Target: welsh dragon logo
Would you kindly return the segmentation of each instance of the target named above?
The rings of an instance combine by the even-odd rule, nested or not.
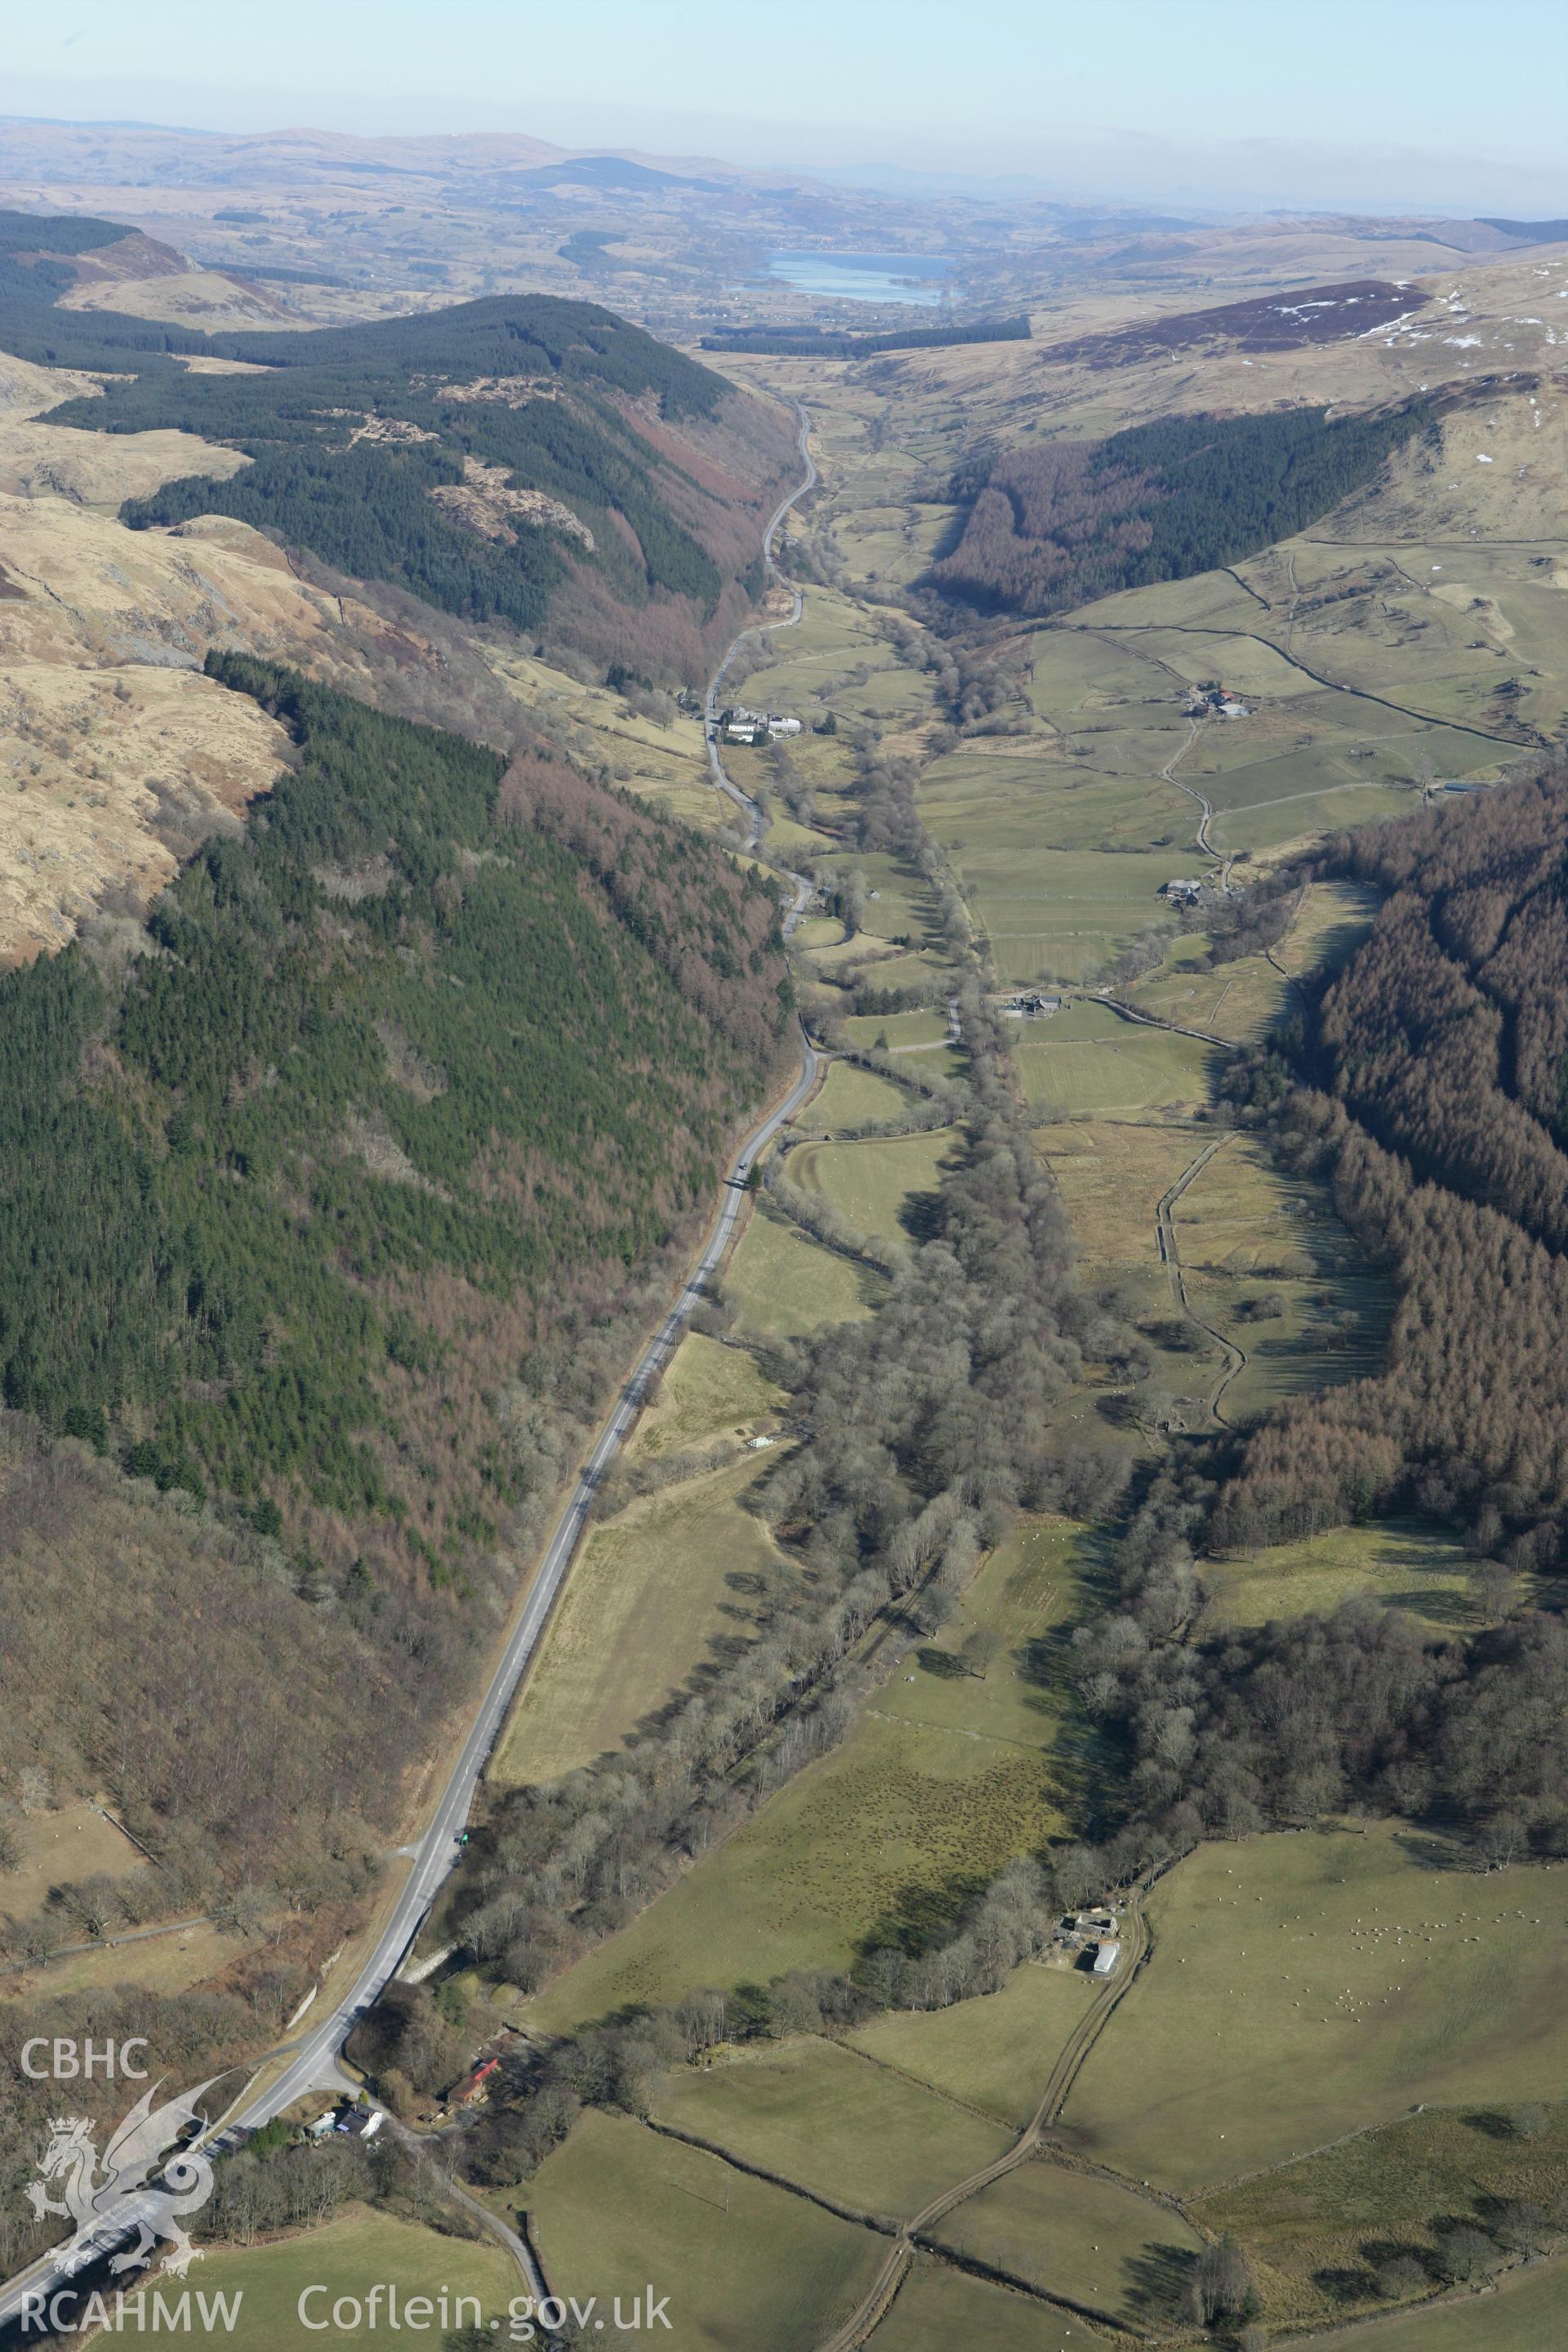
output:
[[[161,2084],[153,2084],[119,2125],[100,2160],[89,2121],[81,2117],[53,2117],[47,2147],[37,2166],[43,2180],[28,2184],[26,2194],[37,2218],[57,2214],[74,2223],[74,2235],[59,2252],[60,2266],[68,2275],[101,2247],[93,2243],[107,2225],[120,2223],[136,2232],[135,2242],[116,2253],[109,2265],[114,2274],[147,2266],[160,2239],[171,2247],[161,2267],[180,2275],[202,2252],[191,2241],[180,2217],[200,2210],[212,2192],[213,2167],[207,2155],[189,2147],[163,2160],[186,2127],[206,2122],[195,2105],[217,2078],[214,2076],[188,2095],[152,2107]],[[58,2184],[59,2196],[48,2194],[49,2184]],[[111,2209],[124,2200],[121,2213]]]

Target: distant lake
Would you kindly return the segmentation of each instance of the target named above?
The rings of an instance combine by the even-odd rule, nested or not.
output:
[[[798,290],[814,296],[869,302],[895,302],[933,307],[941,303],[942,285],[953,268],[952,257],[924,254],[868,254],[812,251],[781,251],[770,256],[770,270]]]

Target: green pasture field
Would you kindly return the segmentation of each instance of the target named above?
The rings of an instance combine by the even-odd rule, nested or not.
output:
[[[745,1592],[750,1582],[776,1565],[779,1557],[762,1520],[742,1507],[741,1496],[761,1474],[764,1458],[747,1454],[732,1465],[635,1501],[615,1518],[594,1526],[573,1568],[535,1667],[516,1701],[490,1771],[503,1784],[552,1780],[617,1748],[636,1726],[675,1696],[721,1643],[751,1638],[752,1621]]]
[[[825,1198],[856,1232],[902,1239],[928,1197],[936,1193],[943,1171],[952,1161],[956,1130],[944,1129],[910,1135],[838,1142],[802,1144],[790,1153],[786,1171],[795,1184]]]
[[[882,1277],[814,1242],[763,1200],[757,1200],[723,1276],[723,1291],[737,1307],[739,1336],[763,1342],[806,1337],[830,1324],[866,1318],[886,1293]]]
[[[878,1694],[874,1703],[889,1719],[968,1740],[980,1739],[1032,1748],[1050,1744],[1057,1735],[1067,1694],[1058,1674],[1060,1640],[1081,1595],[1081,1580],[1089,1561],[1085,1528],[1063,1518],[1021,1518],[985,1559],[941,1635],[916,1653],[915,1672],[909,1665]],[[983,1627],[996,1637],[997,1650],[983,1674],[967,1670],[960,1654],[965,1636]]]
[[[1223,963],[1208,971],[1194,968],[1205,953],[1205,935],[1194,933],[1174,938],[1162,963],[1128,992],[1131,1002],[1163,1018],[1210,1031],[1215,1035],[1245,1042],[1260,1038],[1294,1000],[1286,975],[1339,967],[1365,936],[1375,912],[1375,893],[1356,884],[1331,882],[1310,884],[1284,937],[1275,950],[1277,964],[1260,953]],[[1245,880],[1246,866],[1237,868],[1237,879]]]
[[[1217,1049],[1187,1035],[1145,1027],[1101,1004],[1077,1002],[1047,1019],[1023,1024],[1014,1059],[1027,1105],[1042,1124],[1057,1124],[1076,1115],[1131,1117],[1155,1110],[1191,1111],[1206,1104],[1218,1062]]]
[[[845,1030],[853,1044],[864,1049],[879,1045],[896,1053],[908,1049],[944,1046],[950,1032],[945,1013],[936,1010],[920,1010],[892,1014],[853,1016],[845,1022]],[[922,1059],[921,1068],[929,1066]]]
[[[1284,543],[1308,594],[1296,624],[1294,649],[1302,661],[1349,684],[1453,722],[1489,728],[1500,682],[1516,677],[1524,691],[1508,704],[1528,722],[1549,729],[1560,719],[1567,667],[1562,636],[1560,591],[1553,588],[1551,566],[1530,562],[1543,547],[1425,545],[1418,540],[1337,546],[1306,537]],[[1498,745],[1489,756],[1507,759],[1507,748]]]
[[[1134,2178],[1185,2192],[1290,2160],[1351,2131],[1391,2121],[1417,2104],[1521,2101],[1562,2080],[1568,2042],[1568,1866],[1514,1866],[1481,1877],[1449,1864],[1446,1850],[1431,1838],[1382,1823],[1353,1831],[1272,1834],[1197,1850],[1156,1886],[1148,1901],[1155,1952],[1089,2055],[1067,2103],[1062,2135],[1071,2147]]]
[[[937,547],[950,529],[957,509],[949,505],[922,503],[901,507],[889,505],[864,508],[840,520],[836,535],[846,560],[855,576],[872,584],[886,583],[907,587],[926,572]]]
[[[1355,2310],[1379,2308],[1376,2268],[1395,2248],[1439,2269],[1436,2238],[1458,2221],[1486,2230],[1500,2203],[1521,2200],[1560,2212],[1568,2179],[1568,2106],[1545,2109],[1545,2128],[1527,2137],[1510,2128],[1506,2115],[1467,2105],[1426,2110],[1278,2171],[1270,2171],[1199,2200],[1192,2210],[1208,2231],[1235,2233],[1252,2255],[1268,2321],[1277,2325],[1327,2326]]]
[[[1401,1522],[1333,1528],[1290,1544],[1270,1547],[1253,1554],[1205,1560],[1202,1578],[1210,1597],[1206,1622],[1240,1626],[1259,1625],[1274,1618],[1331,1612],[1348,1600],[1364,1597],[1406,1611],[1439,1631],[1474,1631],[1481,1621],[1472,1582],[1472,1564],[1461,1545],[1436,1529]]]
[[[786,1402],[785,1393],[763,1377],[752,1357],[743,1350],[695,1332],[687,1332],[666,1368],[657,1398],[643,1412],[628,1451],[633,1460],[648,1460],[700,1445],[723,1434],[751,1434],[753,1425],[776,1414]]]
[[[870,1714],[838,1751],[795,1776],[745,1824],[679,1879],[643,1914],[537,1997],[529,2021],[545,2032],[561,2032],[634,2002],[669,2003],[692,1989],[766,1979],[791,1968],[848,1968],[861,1949],[937,1928],[1013,1858],[1060,1832],[1056,1778],[1048,1754],[926,1731]]]
[[[1093,1995],[1093,1983],[1086,1971],[1028,1963],[1016,1969],[1001,1990],[929,2011],[892,2011],[869,2021],[846,2037],[852,2047],[952,2099],[1019,2130],[1034,2114],[1058,2055]]]
[[[1194,2229],[1172,2209],[1110,2181],[1042,2159],[1025,2163],[960,2205],[936,2224],[931,2234],[939,2244],[1002,2270],[1023,2282],[1138,2332],[1164,2333],[1178,2320],[1182,2293],[1202,2241]]]
[[[843,1746],[797,1775],[629,1925],[536,1997],[529,2015],[542,2032],[558,2032],[634,2001],[674,2001],[689,1989],[766,1980],[794,1967],[847,1967],[863,1947],[918,1940],[945,1923],[1011,1859],[1037,1850],[1061,1828],[1060,1790],[1092,1770],[1062,1672],[1058,1631],[1079,1605],[1075,1571],[1078,1533],[1063,1522],[1024,1522],[984,1567],[957,1616],[936,1639],[904,1655]],[[967,1670],[957,1653],[983,1612],[1003,1638],[984,1678]]]
[[[883,852],[828,855],[818,860],[823,878],[830,887],[840,871],[857,870],[866,882],[868,897],[862,919],[861,939],[870,941],[905,941],[918,948],[923,944],[935,920],[935,906],[922,877]]]
[[[770,2352],[807,2352],[862,2299],[886,2254],[887,2241],[811,2203],[626,2118],[589,2108],[521,2193],[552,2287],[581,2301],[593,2294],[607,2314],[617,2295],[629,2303],[653,2282],[655,2294],[668,2294],[671,2332],[657,2337],[676,2352],[730,2352],[758,2342],[762,2325]]]
[[[1568,2338],[1563,2314],[1568,2296],[1568,2260],[1560,2258],[1510,2273],[1492,2292],[1461,2294],[1398,2316],[1316,2339],[1325,2352],[1563,2352]]]
[[[210,2247],[184,2280],[157,2282],[167,2307],[184,2292],[242,2297],[233,2330],[203,2332],[192,2309],[195,2332],[249,2352],[301,2352],[320,2341],[323,2324],[334,2343],[379,2343],[389,2326],[387,2297],[382,2297],[374,2328],[363,2306],[374,2285],[395,2286],[401,2313],[412,2296],[432,2299],[420,2340],[432,2345],[441,2340],[439,2295],[474,2297],[479,2305],[481,2326],[498,2315],[505,2327],[509,2305],[527,2293],[512,2258],[498,2243],[458,2239],[374,2210],[354,2206],[318,2228],[267,2244],[244,2249]],[[333,2304],[349,2297],[361,2305],[361,2324],[338,2326],[331,2319]],[[327,2290],[306,2303],[307,2326],[298,2311],[302,2292],[318,2284]],[[463,2324],[473,2325],[472,2308],[464,2311]]]
[[[746,2047],[729,2063],[672,2070],[656,2093],[652,2116],[753,2166],[803,2185],[859,2211],[903,2220],[921,2209],[940,2190],[1005,2155],[1013,2136],[1004,2128],[953,2105],[830,2042],[808,2037],[779,2043]]]
[[[1158,967],[1124,992],[1128,1001],[1164,1020],[1207,1032],[1217,1039],[1247,1044],[1262,1037],[1285,1008],[1289,988],[1286,979],[1262,954],[1237,960],[1207,970],[1194,968],[1203,948],[1201,937],[1195,935],[1177,940]]]
[[[918,1098],[908,1089],[877,1073],[846,1061],[832,1064],[823,1087],[797,1118],[797,1124],[808,1129],[847,1129],[873,1121],[892,1122],[907,1117]]]
[[[870,2340],[877,2352],[954,2352],[954,2347],[986,2352],[1092,2352],[1110,2342],[1075,2313],[1069,2315],[921,2253]]]

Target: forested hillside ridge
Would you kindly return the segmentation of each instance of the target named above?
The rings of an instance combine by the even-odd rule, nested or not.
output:
[[[537,756],[517,762],[238,656],[213,656],[212,675],[264,702],[293,737],[296,759],[238,836],[211,840],[154,907],[140,940],[121,924],[0,982],[5,1144],[0,1153],[0,1375],[6,1404],[286,1546],[258,1567],[258,1606],[364,1637],[378,1664],[357,1679],[381,1695],[380,1809],[396,1801],[386,1742],[453,1696],[533,1543],[574,1442],[707,1206],[736,1124],[769,1085],[784,1047],[789,1000],[774,887],[681,827]],[[11,1717],[26,1722],[53,1685],[41,1671]],[[145,1644],[146,1706],[162,1694],[156,1643]],[[233,1804],[261,1804],[231,1754]],[[205,1626],[215,1647],[237,1578]]]
[[[1436,425],[1437,404],[1416,396],[1382,414],[1330,419],[1323,409],[1296,409],[1256,415],[1173,417],[1134,426],[1100,442],[1054,442],[1026,450],[980,448],[955,473],[949,493],[966,511],[957,545],[931,564],[925,582],[941,598],[966,614],[1060,612],[1124,589],[1184,578],[1233,562],[1302,529],[1373,478],[1392,452]]]
[[[57,306],[89,272],[100,275],[117,254],[137,249],[151,261],[169,252],[122,224],[88,216],[58,216],[0,210],[0,347],[18,358],[53,367],[93,370],[167,364],[169,355],[205,350],[205,336],[135,317],[60,310]]]
[[[1238,1442],[1210,1448],[1157,1478],[1119,1545],[1120,1611],[1078,1634],[1081,1690],[1094,1713],[1124,1727],[1131,1769],[1125,1855],[1361,1809],[1426,1819],[1460,1832],[1478,1864],[1568,1853],[1568,1638],[1556,1601],[1568,1498],[1568,1285],[1560,1221],[1568,1168],[1562,1146],[1565,949],[1561,881],[1568,849],[1568,779],[1559,760],[1538,778],[1329,843],[1316,863],[1387,893],[1368,940],[1332,980],[1307,988],[1269,1044],[1247,1057],[1231,1089],[1244,1115],[1267,1120],[1296,1172],[1327,1174],[1342,1216],[1387,1270],[1398,1297],[1381,1373],[1287,1403]],[[1210,1636],[1196,1632],[1207,1557],[1399,1512],[1462,1530],[1498,1622],[1467,1637],[1366,1602]],[[1515,1580],[1522,1574],[1537,1598],[1521,1605]]]
[[[198,473],[125,505],[123,518],[136,527],[178,525],[202,514],[223,513],[271,531],[350,578],[395,583],[465,619],[563,635],[581,649],[692,684],[746,609],[760,525],[787,467],[792,438],[785,417],[599,307],[519,295],[351,328],[212,337],[208,349],[265,373],[193,372],[162,360],[50,414],[56,426],[113,433],[174,427],[237,448],[253,462],[226,480]]]
[[[1301,1164],[1330,1169],[1342,1214],[1392,1270],[1401,1296],[1383,1375],[1289,1407],[1257,1432],[1220,1506],[1218,1538],[1249,1542],[1397,1507],[1421,1507],[1469,1525],[1486,1553],[1504,1542],[1536,1564],[1556,1565],[1568,1496],[1568,1160],[1563,1069],[1568,1066],[1568,945],[1560,879],[1568,845],[1568,779],[1558,761],[1541,778],[1344,839],[1329,852],[1331,865],[1388,893],[1370,937],[1285,1047],[1297,1081],[1279,1113],[1282,1141]],[[1267,1097],[1287,1074],[1277,1059],[1252,1082]]]

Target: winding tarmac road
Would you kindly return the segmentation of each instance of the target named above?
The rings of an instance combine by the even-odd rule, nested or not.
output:
[[[312,2090],[344,2086],[338,2058],[358,2019],[374,2003],[401,1964],[461,1851],[461,1839],[479,1779],[581,1539],[596,1489],[634,1426],[653,1381],[672,1354],[709,1278],[724,1257],[741,1215],[746,1178],[757,1156],[808,1096],[816,1080],[820,1059],[802,1029],[799,1070],[783,1097],[748,1133],[731,1160],[717,1216],[690,1276],[641,1354],[573,1488],[425,1831],[412,1850],[412,1867],[352,1981],[306,2034],[290,2046],[284,2068],[237,2107],[202,2142],[210,2154],[226,2152]],[[111,2200],[68,2272],[57,2247],[0,2288],[0,2328],[24,2315],[24,2296],[48,2295],[136,2234],[141,2221],[153,2221],[161,2201],[155,2190],[142,2189]],[[763,810],[725,776],[714,738],[713,713],[721,679],[747,630],[728,649],[707,694],[709,755],[717,783],[749,813],[752,847],[763,831]],[[808,419],[797,406],[805,478],[773,511],[763,550],[769,576],[781,580],[771,551],[783,516],[818,479],[807,448]],[[795,898],[784,926],[792,929],[809,900],[812,885],[794,875]],[[801,594],[794,590],[794,611],[777,628],[799,621]]]
[[[748,635],[797,625],[803,614],[803,592],[781,573],[773,557],[773,544],[784,518],[817,482],[818,476],[808,448],[809,420],[799,402],[795,404],[799,427],[796,448],[805,471],[802,481],[778,504],[766,528],[763,543],[763,556],[766,576],[773,583],[785,588],[792,597],[792,609],[784,618],[760,625],[750,624],[733,638],[708,687],[703,712],[710,765],[715,785],[747,813],[750,824],[747,846],[754,849],[760,843],[763,828],[763,809],[731,781],[723,768],[717,738],[718,698],[723,679]],[[797,898],[795,912],[796,920],[805,900],[800,896],[801,877],[796,877]]]

